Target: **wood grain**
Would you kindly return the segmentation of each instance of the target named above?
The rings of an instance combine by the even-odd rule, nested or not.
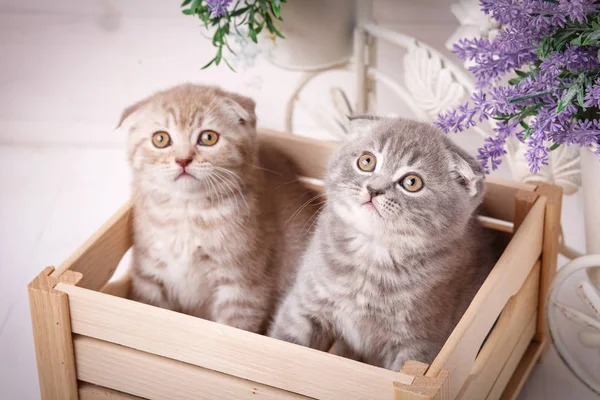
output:
[[[395,384],[395,400],[423,400],[427,399],[436,400],[446,400],[450,399],[448,389],[448,372],[443,369],[437,377],[428,377],[424,375],[428,367],[427,364],[412,360],[408,360],[402,367],[400,372],[416,377],[414,381],[411,385]]]
[[[551,342],[551,338],[548,329],[545,310],[549,289],[556,274],[559,249],[560,248],[559,237],[561,226],[562,190],[560,187],[548,184],[540,183],[537,186],[536,193],[546,199],[546,211],[544,223],[543,251],[542,256],[542,265],[540,282],[539,305],[538,318],[536,334],[536,340],[544,345],[544,351]]]
[[[67,400],[78,400],[78,393],[71,330],[69,305],[67,295],[53,288],[59,283],[59,279],[51,276],[54,267],[48,267],[41,272],[28,286],[29,301],[35,348],[41,399],[46,400],[62,399]],[[76,283],[81,276],[75,273],[69,273],[63,278],[70,283]]]
[[[450,397],[454,398],[470,374],[475,358],[485,338],[510,297],[519,291],[541,253],[543,232],[543,222],[546,202],[544,198],[540,198],[536,202],[484,283],[438,355],[427,372],[426,376],[436,377],[443,368],[450,373]]]
[[[499,399],[506,387],[511,377],[514,373],[518,365],[535,334],[537,321],[537,318],[532,318],[530,322],[521,336],[518,342],[495,382],[490,392],[486,398],[488,400],[495,400]]]
[[[508,301],[495,325],[479,353],[469,377],[462,387],[456,398],[461,400],[482,399],[486,397],[516,344],[530,321],[536,316],[540,271],[540,264],[538,260],[519,292]]]
[[[76,335],[74,341],[78,379],[87,382],[134,395],[155,400],[191,400],[236,399],[295,400],[308,398],[300,395],[199,367],[88,337]]]
[[[371,366],[323,352],[240,330],[227,326],[163,309],[74,286],[59,284],[56,288],[68,294],[72,332],[169,358],[306,396],[322,399],[392,398],[394,382],[409,384],[415,379],[408,375]]]
[[[541,356],[546,346],[545,344],[532,340],[510,379],[507,384],[502,394],[501,399],[506,400],[516,400],[521,390],[528,378],[537,362]]]
[[[131,220],[131,206],[129,201],[118,211],[59,267],[51,275],[56,278],[68,270],[79,272],[83,274],[83,278],[79,284],[79,286],[99,291],[109,280],[112,276],[123,256],[132,245]]]
[[[146,400],[143,398],[139,397],[128,394],[110,389],[100,386],[85,382],[79,382],[79,400]]]
[[[340,143],[325,141],[321,141],[290,134],[286,134],[262,128],[258,128],[258,134],[261,145],[276,149],[285,154],[296,164],[300,171],[300,175],[308,177],[321,179],[324,177],[326,166],[330,156],[338,147]]]

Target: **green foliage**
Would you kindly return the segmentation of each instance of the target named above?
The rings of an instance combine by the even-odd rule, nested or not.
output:
[[[258,43],[258,35],[264,29],[269,32],[272,38],[278,37],[285,38],[275,25],[274,20],[283,21],[281,14],[281,4],[288,0],[237,0],[233,6],[226,9],[222,15],[214,16],[206,0],[184,0],[181,6],[183,15],[195,16],[202,21],[207,31],[212,31],[212,44],[217,49],[216,54],[202,69],[207,68],[212,65],[218,65],[223,61],[229,68],[233,69],[226,59],[224,52],[234,53],[228,43],[228,39],[233,33],[241,34],[239,28],[244,25],[247,29],[247,37],[255,43]]]

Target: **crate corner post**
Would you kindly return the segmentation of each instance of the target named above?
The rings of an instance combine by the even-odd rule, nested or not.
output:
[[[563,193],[562,189],[558,186],[541,182],[536,184],[536,192],[542,197],[546,198],[546,206],[544,222],[543,245],[543,250],[541,260],[541,271],[539,291],[539,299],[538,320],[535,340],[541,344],[541,349],[538,361],[541,361],[551,344],[551,339],[547,325],[545,309],[549,290],[557,271],[558,255],[560,250],[561,220],[562,201]]]
[[[50,276],[55,268],[47,267],[27,285],[28,292],[39,381],[41,400],[78,400],[78,387],[72,338],[70,314],[67,294],[53,289],[60,282],[76,285],[82,277],[79,273],[67,271],[59,277]]]
[[[430,365],[409,359],[402,367],[400,372],[415,378],[410,385],[398,383],[394,383],[394,400],[450,400],[449,389],[449,373],[444,369],[435,377],[424,376]]]

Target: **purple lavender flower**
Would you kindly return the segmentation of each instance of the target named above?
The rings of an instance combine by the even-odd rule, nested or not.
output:
[[[584,104],[585,107],[600,107],[600,78],[598,78],[592,86],[587,88],[586,93],[584,99],[585,103]]]
[[[536,135],[538,134],[530,136],[527,141],[529,148],[525,154],[525,157],[530,167],[530,169],[533,174],[537,174],[540,170],[543,165],[548,165],[549,153],[550,149],[544,144],[544,139],[543,135]]]
[[[584,0],[559,0],[558,3],[557,11],[569,17],[572,21],[576,21],[581,23],[587,20],[587,14],[591,13],[597,9],[597,5],[592,2]]]
[[[232,0],[205,0],[213,17],[219,17],[225,14],[227,8],[230,4]]]
[[[495,137],[489,137],[484,140],[484,145],[478,151],[477,159],[479,160],[485,172],[490,174],[490,165],[492,170],[496,170],[501,163],[502,157],[507,153],[505,148],[507,139],[512,135],[516,135],[518,126],[517,121],[512,121],[508,123],[502,122],[498,123],[495,129],[496,134]]]
[[[483,38],[463,39],[453,46],[458,58],[470,62],[470,70],[476,78],[478,91],[474,92],[469,101],[439,115],[435,123],[447,132],[460,132],[486,119],[493,118],[501,120],[496,126],[494,136],[486,139],[478,152],[478,158],[487,172],[497,168],[506,152],[505,145],[509,137],[514,136],[525,142],[529,148],[525,155],[532,172],[537,173],[543,165],[548,164],[550,145],[573,144],[584,146],[597,145],[596,150],[600,156],[600,120],[581,120],[582,112],[600,114],[600,77],[599,44],[589,34],[598,30],[590,23],[600,15],[599,5],[593,0],[480,0],[482,10],[505,26],[493,41]],[[510,85],[498,85],[499,79],[517,70],[518,78],[511,80]],[[581,92],[572,92],[569,88],[576,87],[595,78],[595,83]],[[585,38],[586,46],[570,44],[573,39]],[[527,129],[520,129],[520,124]]]

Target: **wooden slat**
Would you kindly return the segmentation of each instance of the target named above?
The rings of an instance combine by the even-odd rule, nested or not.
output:
[[[124,393],[86,382],[79,382],[79,400],[146,400],[146,399],[128,394]]]
[[[468,377],[480,347],[509,298],[518,292],[541,253],[543,230],[543,222],[546,202],[544,198],[539,198],[525,219],[468,308],[426,374],[433,377],[437,376],[443,368],[450,373],[450,397],[454,398]]]
[[[559,237],[561,225],[562,190],[560,187],[539,182],[536,193],[547,199],[546,210],[544,225],[542,264],[540,284],[539,303],[538,320],[536,334],[536,341],[546,344],[550,344],[551,340],[546,319],[546,304],[551,284],[556,274],[557,268],[558,253],[560,248]]]
[[[429,366],[427,364],[412,360],[405,362],[400,371],[416,378],[411,385],[396,384],[394,400],[449,400],[448,381],[448,372],[444,370],[440,372],[439,376],[434,378],[423,376]]]
[[[106,284],[113,274],[123,256],[132,245],[130,211],[131,207],[129,201],[116,213],[58,268],[52,273],[52,277],[58,277],[67,270],[83,273],[83,278],[78,286],[95,290],[99,290]]]
[[[540,270],[539,260],[530,273],[519,292],[508,301],[495,325],[478,355],[470,375],[458,394],[456,399],[482,399],[486,397],[520,337],[531,320],[537,312],[537,305]]]
[[[393,397],[393,383],[411,384],[414,378],[407,375],[375,367],[326,353],[244,331],[227,326],[167,310],[70,285],[58,284],[57,289],[68,294],[73,332],[169,358],[307,396],[322,399],[352,399],[373,398],[384,399]]]
[[[313,178],[323,178],[328,160],[331,155],[339,145],[339,143],[327,141],[316,140],[290,134],[286,134],[262,128],[258,130],[260,140],[262,144],[280,151],[288,156],[298,167],[302,176]]]
[[[515,202],[515,198],[518,191],[532,191],[536,188],[532,186],[533,190],[523,190],[520,185],[510,185],[505,181],[496,180],[490,178],[486,179],[487,185],[486,193],[483,202],[484,210],[485,214],[491,217],[506,221],[514,222]],[[529,185],[524,188],[529,189]]]
[[[59,283],[59,279],[51,276],[54,267],[47,267],[28,286],[29,299],[40,390],[42,400],[62,399],[67,400],[77,400],[78,395],[70,320],[70,313],[67,295],[53,288]],[[71,273],[63,278],[74,284],[80,278],[79,274]]]
[[[255,399],[276,400],[309,399],[303,396],[192,365],[84,336],[74,336],[74,343],[78,379],[122,392],[154,400],[174,400]]]
[[[502,400],[515,400],[518,396],[522,388],[537,362],[541,356],[546,346],[545,344],[533,340],[529,345],[522,357],[518,365],[506,386],[501,397]]]
[[[490,392],[486,398],[488,400],[496,400],[500,398],[516,368],[530,344],[535,334],[537,321],[537,318],[532,318],[525,331],[521,336],[517,344],[503,368]]]
[[[128,298],[130,293],[131,287],[131,276],[127,275],[122,278],[118,280],[109,282],[100,290],[103,293],[115,296],[124,298]]]

